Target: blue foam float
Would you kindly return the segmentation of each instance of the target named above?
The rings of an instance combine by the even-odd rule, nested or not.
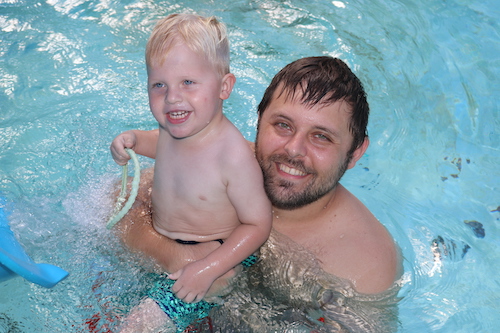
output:
[[[19,276],[31,282],[47,288],[51,288],[68,276],[68,272],[54,265],[41,263],[37,264],[25,253],[24,249],[15,237],[10,228],[6,213],[3,207],[5,203],[5,199],[0,196],[0,282]]]

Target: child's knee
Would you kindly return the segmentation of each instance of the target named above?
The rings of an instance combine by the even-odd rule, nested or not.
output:
[[[146,333],[151,332],[168,331],[169,333],[171,328],[175,330],[175,326],[173,322],[157,304],[155,301],[150,298],[144,298],[140,304],[133,308],[120,327],[120,333],[125,333],[142,332]]]

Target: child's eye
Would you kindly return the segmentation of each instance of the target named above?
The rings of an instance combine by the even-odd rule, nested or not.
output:
[[[154,83],[153,86],[155,88],[163,88],[165,85],[162,83]]]
[[[193,81],[189,80],[185,80],[184,83],[186,85],[190,85],[194,83]]]

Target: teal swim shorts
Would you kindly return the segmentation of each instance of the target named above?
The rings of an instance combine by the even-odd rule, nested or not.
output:
[[[189,325],[198,321],[199,320],[208,316],[211,309],[219,305],[215,303],[210,303],[203,300],[196,303],[187,303],[176,297],[171,288],[175,281],[169,279],[164,275],[160,275],[154,285],[148,292],[148,296],[155,301],[159,306],[170,318],[175,323],[178,332],[183,332]],[[258,259],[256,255],[251,255],[241,263],[244,267],[249,267],[256,263]]]
[[[177,327],[177,332],[183,332],[190,324],[208,316],[211,309],[218,304],[213,303],[209,303],[203,300],[196,303],[186,303],[175,296],[171,289],[172,286],[175,282],[175,280],[170,280],[163,274],[155,283],[153,287],[149,290],[148,295],[151,298],[156,301],[160,308],[170,317]]]

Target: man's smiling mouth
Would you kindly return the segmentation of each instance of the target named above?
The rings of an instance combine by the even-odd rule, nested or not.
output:
[[[278,166],[279,170],[285,173],[289,174],[293,176],[304,176],[308,174],[304,172],[294,168],[289,167],[283,164],[279,163]]]

